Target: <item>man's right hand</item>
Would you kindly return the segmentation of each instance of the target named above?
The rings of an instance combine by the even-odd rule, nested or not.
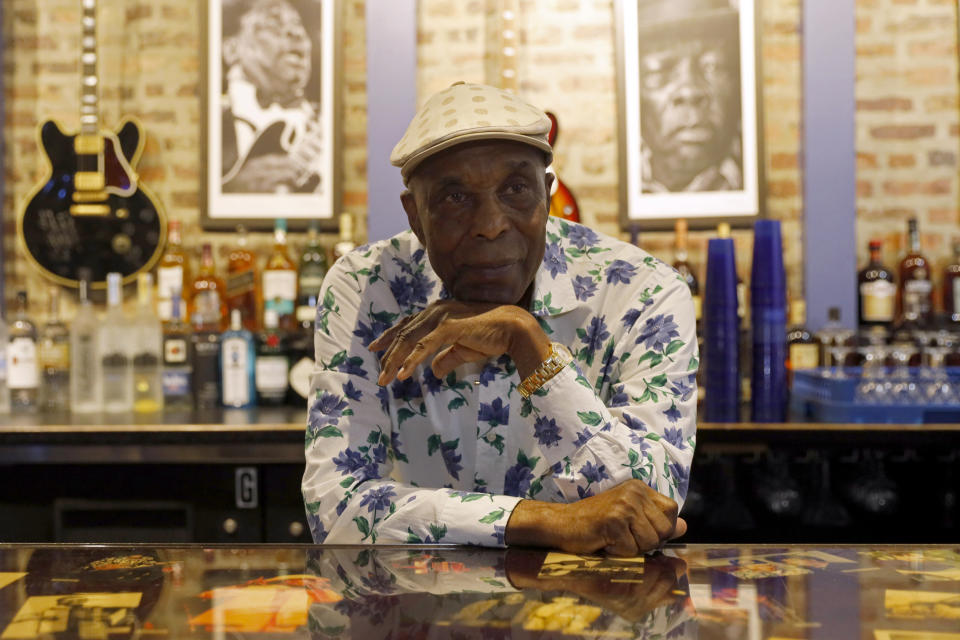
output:
[[[652,489],[640,480],[632,479],[601,493],[572,503],[553,503],[525,500],[517,504],[506,527],[505,542],[509,545],[548,547],[579,554],[602,552],[618,556],[635,556],[660,547],[669,540],[683,535],[686,531],[686,522],[678,516],[678,506],[676,502]]]

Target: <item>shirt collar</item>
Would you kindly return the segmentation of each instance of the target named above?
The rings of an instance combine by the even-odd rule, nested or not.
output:
[[[535,276],[533,297],[529,311],[536,317],[552,317],[561,315],[586,304],[576,298],[571,272],[573,265],[567,253],[567,243],[562,232],[565,222],[554,216],[549,216],[546,231],[546,246],[544,258]]]

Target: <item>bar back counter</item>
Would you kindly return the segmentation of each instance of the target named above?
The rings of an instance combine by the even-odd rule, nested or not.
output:
[[[93,416],[86,425],[75,418],[11,417],[0,429],[0,542],[309,543],[299,486],[303,468],[304,411],[263,409],[182,415],[166,414],[159,420],[136,423]],[[960,479],[954,468],[960,446],[960,425],[701,423],[690,488],[682,514],[691,526],[685,540],[692,543],[888,543],[921,544],[956,541],[960,535]]]

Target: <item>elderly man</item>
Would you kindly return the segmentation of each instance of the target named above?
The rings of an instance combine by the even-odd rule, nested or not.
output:
[[[566,550],[631,555],[655,548],[686,530],[677,515],[686,491],[695,438],[695,375],[697,361],[693,306],[688,288],[673,270],[640,249],[548,215],[551,150],[546,140],[550,122],[541,110],[504,91],[483,85],[458,83],[428,99],[391,155],[408,188],[400,196],[412,230],[348,254],[332,267],[325,280],[317,315],[315,368],[307,430],[303,492],[312,533],[316,542],[357,543],[437,542],[485,545],[534,545]]]
[[[640,29],[640,81],[642,153],[642,188],[644,192],[715,191],[743,189],[740,125],[740,72],[738,12],[731,8],[728,0],[642,0],[638,9]]]

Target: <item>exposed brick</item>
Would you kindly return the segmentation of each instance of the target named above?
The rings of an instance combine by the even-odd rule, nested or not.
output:
[[[860,99],[856,100],[856,109],[859,111],[909,111],[913,109],[913,100],[902,97],[891,96],[889,97],[870,99]]]
[[[856,191],[857,197],[862,198],[870,198],[873,194],[873,183],[869,181],[865,180],[856,180]]]
[[[872,127],[870,130],[871,136],[877,139],[893,139],[910,140],[933,136],[935,133],[935,125],[888,125],[886,126]]]
[[[960,209],[954,208],[931,208],[928,213],[928,219],[932,224],[955,225],[960,224]]]
[[[797,196],[799,192],[798,182],[795,180],[769,180],[767,183],[767,190],[770,197],[777,198],[787,198]]]
[[[916,166],[917,163],[915,155],[911,154],[891,154],[888,160],[888,165],[892,168],[908,168]]]
[[[877,155],[873,153],[857,152],[857,169],[876,169],[879,165]]]
[[[960,94],[954,93],[949,95],[939,95],[927,97],[924,101],[924,109],[929,113],[937,113],[946,111],[956,113],[960,107]]]
[[[133,22],[140,19],[149,18],[152,14],[152,7],[148,4],[138,4],[126,9],[126,19],[127,23]]]
[[[895,49],[893,45],[889,43],[857,43],[856,52],[858,58],[869,57],[888,57],[895,55]]]
[[[940,59],[956,58],[957,54],[957,42],[945,39],[935,39],[933,40],[923,40],[910,43],[908,50],[911,57],[930,57]]]
[[[932,166],[957,166],[957,156],[956,152],[950,151],[933,150],[928,152],[928,163]]]
[[[936,67],[911,68],[905,73],[907,81],[912,85],[919,86],[943,86],[945,83],[952,82],[956,83],[957,78],[955,67],[945,66],[940,66]]]

